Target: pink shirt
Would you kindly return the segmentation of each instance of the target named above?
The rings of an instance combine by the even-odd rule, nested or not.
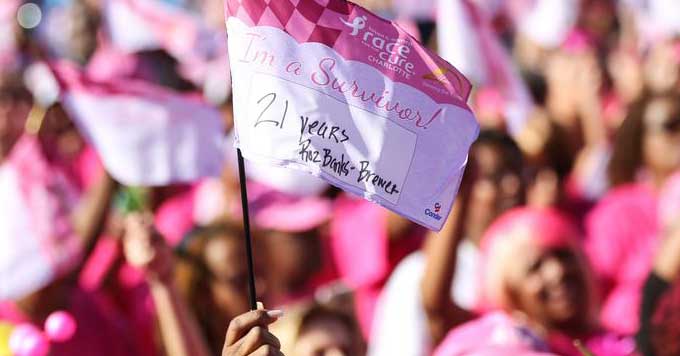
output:
[[[602,290],[601,322],[605,328],[624,334],[631,335],[637,331],[642,284],[650,270],[658,242],[657,233],[657,198],[651,187],[640,183],[619,187],[609,192],[586,218],[586,226],[587,236],[585,245],[587,253]]]
[[[401,259],[418,248],[422,242],[424,230],[418,229],[410,236],[397,242],[390,242],[387,232],[387,212],[384,208],[362,199],[343,195],[337,199],[336,206],[331,224],[331,252],[341,278],[349,287],[355,290],[355,302],[356,312],[361,329],[365,337],[369,337],[377,300],[387,279]]]

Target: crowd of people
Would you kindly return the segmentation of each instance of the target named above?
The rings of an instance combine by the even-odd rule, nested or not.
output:
[[[78,326],[69,340],[48,341],[41,355],[154,355],[423,356],[504,355],[623,356],[680,355],[680,79],[680,7],[672,0],[392,0],[365,0],[358,3],[401,24],[423,43],[448,59],[472,81],[474,89],[469,103],[482,129],[470,151],[466,171],[450,215],[441,232],[430,231],[398,215],[304,173],[252,164],[246,165],[258,310],[249,311],[249,277],[235,152],[228,151],[222,176],[166,186],[131,187],[121,184],[105,169],[100,156],[58,99],[50,101],[35,67],[57,57],[78,64],[93,76],[140,79],[175,92],[200,95],[221,111],[228,137],[233,138],[233,116],[227,66],[208,66],[207,74],[196,76],[189,70],[203,54],[182,55],[164,42],[133,52],[119,48],[123,42],[150,42],[126,13],[112,10],[117,0],[0,0],[0,200],[0,356],[19,355],[12,331],[25,324],[40,327],[54,311],[66,311]],[[218,35],[225,35],[222,0],[135,0],[141,2],[161,2],[200,19]],[[461,29],[460,17],[446,15],[450,4],[466,9],[477,62],[449,57],[451,27]],[[16,220],[39,236],[50,236],[50,242],[35,248]],[[35,279],[14,278],[21,269],[43,277]],[[502,57],[489,50],[489,41],[500,45]],[[130,27],[126,37],[120,35],[120,24]],[[227,78],[216,85],[210,78]]]

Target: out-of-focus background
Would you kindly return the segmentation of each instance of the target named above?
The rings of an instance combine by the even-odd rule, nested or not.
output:
[[[397,23],[460,70],[475,85],[469,103],[483,130],[470,152],[466,174],[449,221],[440,233],[431,232],[378,206],[345,193],[307,174],[247,163],[258,299],[269,309],[282,309],[285,315],[265,330],[228,337],[224,355],[260,355],[254,345],[280,343],[280,352],[288,356],[555,355],[680,355],[680,88],[680,0],[376,0],[357,3]],[[248,311],[248,280],[236,155],[231,147],[233,119],[223,0],[0,0],[0,356],[45,355],[221,355],[230,321]],[[189,120],[204,120],[210,127],[196,130],[191,141],[148,152],[134,168],[116,155],[143,130],[175,130]],[[215,177],[195,179],[186,173],[195,162],[176,157],[228,137]],[[187,183],[159,186],[165,178]],[[256,4],[280,0],[244,0]]]

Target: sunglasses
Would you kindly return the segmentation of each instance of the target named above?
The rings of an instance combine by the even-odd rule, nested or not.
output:
[[[662,127],[665,133],[676,133],[680,132],[680,116],[677,116],[663,123]]]

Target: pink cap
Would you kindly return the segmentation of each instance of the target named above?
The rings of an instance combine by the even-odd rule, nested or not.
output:
[[[566,52],[572,54],[579,54],[587,51],[592,49],[593,45],[592,40],[588,34],[581,30],[575,29],[569,34],[562,45],[562,49]]]
[[[541,248],[562,247],[577,248],[578,231],[571,222],[555,209],[521,207],[510,210],[498,218],[485,232],[480,245],[483,259],[483,265],[484,293],[481,307],[488,308],[506,308],[508,304],[507,292],[505,287],[506,283],[508,267],[512,265],[517,257],[517,253],[528,246],[536,246]]]
[[[502,115],[504,108],[505,103],[504,102],[503,96],[500,91],[496,88],[492,87],[483,87],[478,90],[475,96],[475,106],[477,110],[481,113],[486,113],[496,115]]]
[[[260,195],[258,199],[254,200],[250,204],[254,222],[260,228],[294,233],[308,231],[314,229],[330,219],[332,208],[331,200],[317,196],[301,197],[290,195],[275,190],[271,190]]]

